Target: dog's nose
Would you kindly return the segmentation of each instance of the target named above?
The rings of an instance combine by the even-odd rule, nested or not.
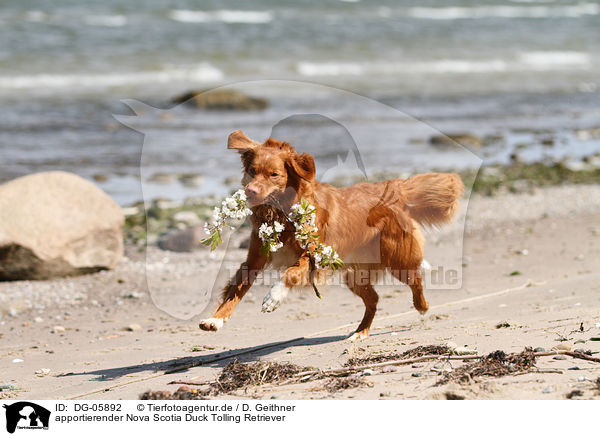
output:
[[[259,193],[259,192],[258,188],[254,186],[249,185],[245,188],[245,192],[247,196],[251,198],[256,197]]]

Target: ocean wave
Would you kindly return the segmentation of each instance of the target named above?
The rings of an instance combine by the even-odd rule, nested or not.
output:
[[[564,17],[575,18],[590,15],[598,15],[600,12],[600,5],[593,3],[582,3],[574,5],[515,6],[507,5],[497,5],[466,7],[414,7],[406,9],[406,15],[412,18],[440,20],[471,19],[490,18],[543,18]]]
[[[505,72],[563,70],[589,68],[591,64],[590,55],[580,52],[526,52],[510,59],[466,60],[446,59],[431,61],[399,62],[370,62],[366,63],[350,62],[300,62],[296,64],[296,71],[301,75],[310,77],[321,76],[358,76],[372,74],[378,75],[427,73],[432,74],[479,74]]]
[[[539,51],[537,52],[531,52],[521,53],[519,56],[519,61],[523,64],[530,66],[531,69],[542,70],[548,70],[564,68],[587,68],[591,66],[591,61],[590,56],[586,53],[570,51]]]
[[[49,16],[49,15],[42,11],[36,10],[30,10],[32,11],[27,11],[25,14],[25,20],[32,22],[42,22],[48,20]]]
[[[200,23],[220,21],[226,23],[236,23],[259,24],[267,23],[273,21],[273,13],[270,11],[254,11],[232,10],[199,11],[189,10],[173,10],[169,12],[169,17],[173,20],[188,23]]]
[[[96,88],[113,87],[144,84],[167,83],[178,80],[194,82],[213,82],[223,79],[223,73],[218,69],[207,63],[189,67],[174,67],[163,70],[155,71],[130,72],[101,74],[46,74],[15,76],[0,76],[0,89],[61,88],[71,87]]]
[[[478,61],[466,60],[439,60],[441,61],[407,62],[382,62],[378,63],[330,62],[319,63],[307,62],[301,62],[297,64],[296,69],[299,74],[306,76],[326,76],[349,75],[382,74],[423,73],[478,73],[504,71],[508,68],[506,62],[499,60]]]
[[[84,23],[91,26],[112,27],[119,27],[123,26],[127,24],[127,18],[122,15],[93,15],[91,16],[87,16],[83,18]]]

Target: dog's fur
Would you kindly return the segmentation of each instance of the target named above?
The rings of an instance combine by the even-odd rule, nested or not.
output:
[[[352,339],[367,337],[375,314],[378,296],[372,284],[373,277],[386,270],[411,287],[415,309],[424,314],[428,309],[428,304],[424,297],[420,268],[424,254],[424,240],[419,225],[435,226],[450,222],[458,207],[458,200],[465,188],[458,174],[438,173],[421,174],[407,179],[395,179],[377,183],[361,183],[350,187],[338,188],[315,181],[315,166],[313,157],[305,153],[299,154],[290,144],[270,138],[261,144],[248,138],[240,130],[229,135],[228,148],[240,151],[244,173],[242,181],[252,210],[252,231],[247,259],[224,290],[222,301],[212,318],[201,321],[199,328],[215,332],[229,316],[252,284],[257,274],[269,263],[274,267],[285,268],[280,284],[274,286],[280,296],[283,291],[310,283],[312,274],[310,258],[294,239],[294,226],[285,218],[293,204],[304,198],[316,207],[316,222],[321,242],[334,248],[345,263],[342,273],[346,284],[365,304],[364,316]],[[266,257],[261,251],[261,241],[258,236],[258,229],[263,222],[271,224],[275,220],[285,224],[285,229],[280,238],[284,248]],[[272,301],[265,311],[273,310],[279,304]]]

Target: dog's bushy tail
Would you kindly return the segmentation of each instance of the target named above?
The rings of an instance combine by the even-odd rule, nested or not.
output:
[[[464,191],[464,185],[459,175],[454,173],[428,173],[411,177],[403,181],[402,189],[405,196],[411,217],[421,224],[431,226],[438,226],[450,222],[460,206],[458,201]]]

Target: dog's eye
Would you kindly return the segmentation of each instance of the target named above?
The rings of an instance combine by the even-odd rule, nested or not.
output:
[[[255,171],[254,168],[249,168],[248,171],[247,171],[250,176],[254,176],[255,175]]]
[[[280,175],[278,173],[274,172],[271,174],[271,177],[277,177]]]

